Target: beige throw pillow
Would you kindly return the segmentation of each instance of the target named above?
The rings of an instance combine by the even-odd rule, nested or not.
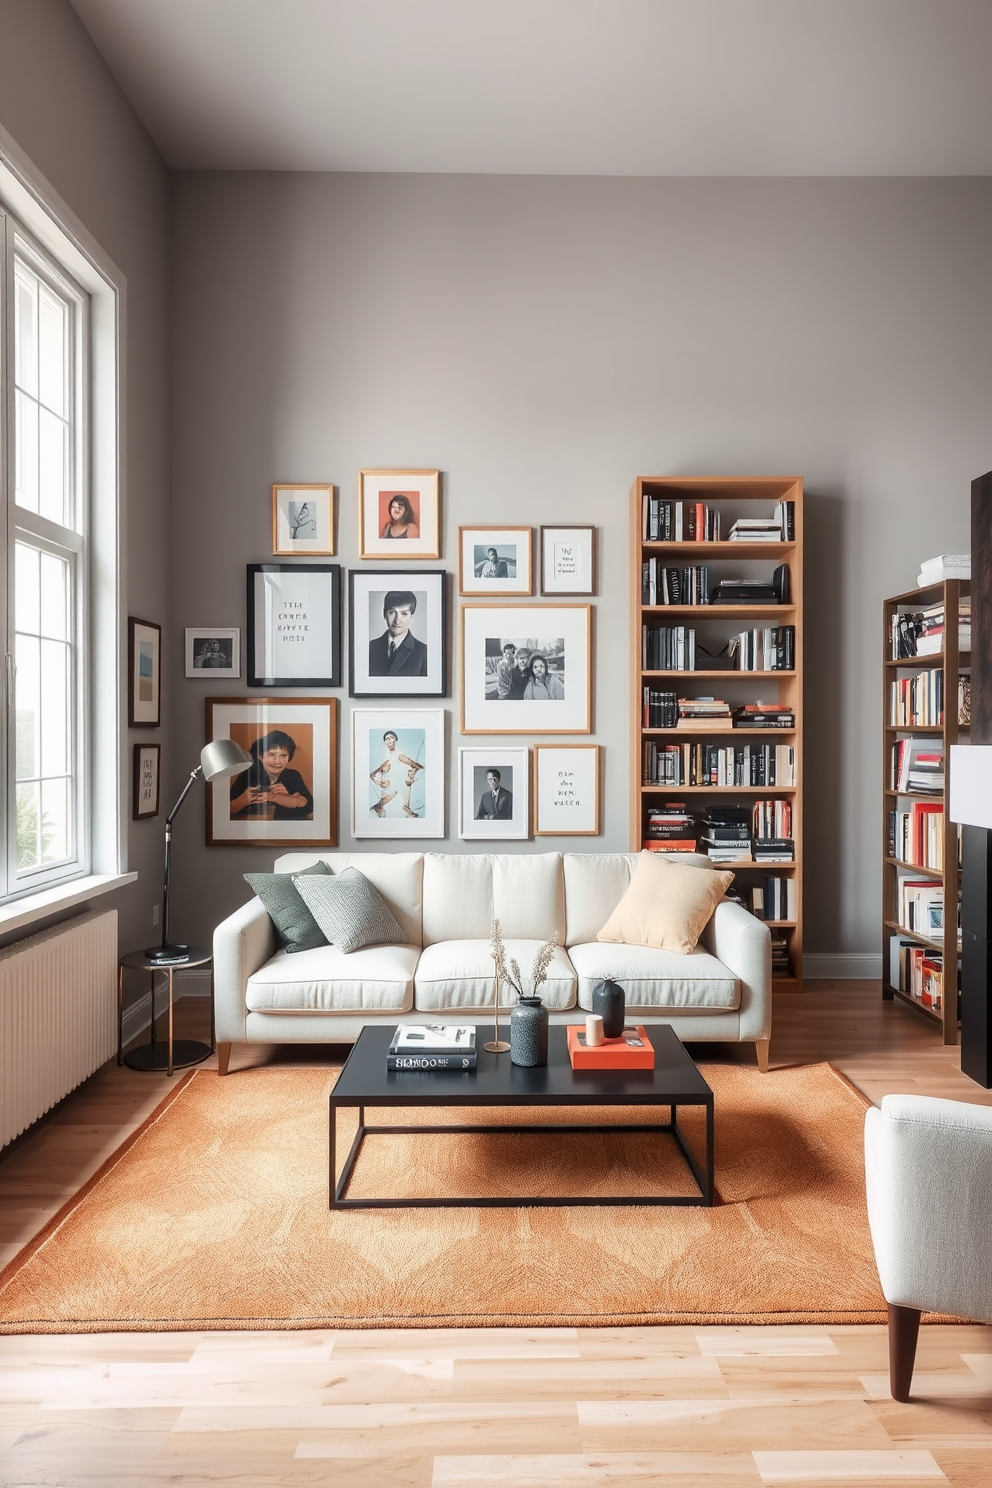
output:
[[[597,938],[601,942],[647,946],[684,954],[692,953],[702,931],[735,875],[731,872],[675,864],[649,851],[640,855],[627,890]]]

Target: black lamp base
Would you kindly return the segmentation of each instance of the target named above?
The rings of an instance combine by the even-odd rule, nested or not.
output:
[[[188,959],[190,952],[190,945],[186,943],[173,943],[169,944],[146,948],[143,953],[149,961],[165,964],[175,964],[180,963]]]

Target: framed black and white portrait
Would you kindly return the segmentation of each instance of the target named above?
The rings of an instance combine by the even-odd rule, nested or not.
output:
[[[530,789],[528,748],[472,747],[459,749],[460,783],[460,811],[459,836],[465,840],[526,839],[529,835],[529,803]]]
[[[420,710],[397,707],[371,709],[357,708],[352,712],[353,728],[353,835],[357,838],[419,838],[444,836],[444,710]]]
[[[459,527],[459,593],[463,596],[530,596],[533,590],[532,571],[532,533],[530,527]]]
[[[254,687],[339,687],[341,679],[340,566],[336,564],[254,564],[247,567],[248,685]]]
[[[241,673],[240,656],[240,628],[196,627],[187,627],[185,631],[185,674],[187,678],[202,677],[209,679],[226,677],[239,678]]]
[[[462,608],[462,734],[527,734],[589,733],[591,726],[592,669],[591,646],[592,611],[589,605],[511,607],[467,605]]]
[[[349,574],[349,692],[351,697],[444,697],[447,692],[447,577],[446,571],[351,570]]]

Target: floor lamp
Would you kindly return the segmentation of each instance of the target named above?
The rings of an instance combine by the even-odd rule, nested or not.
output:
[[[992,993],[990,943],[992,936],[992,745],[951,745],[949,818],[963,827],[961,895],[961,939],[962,965],[960,1002],[962,1071],[984,1088],[992,1088]],[[954,913],[954,904],[945,902],[944,914]],[[945,979],[956,969],[944,967]]]
[[[191,774],[165,823],[165,857],[162,932],[161,945],[145,949],[144,955],[151,961],[163,964],[176,964],[189,956],[189,944],[169,941],[172,831],[173,822],[197,778],[201,776],[207,781],[233,777],[247,770],[253,763],[252,757],[231,738],[223,738],[208,743],[201,752],[200,762]]]

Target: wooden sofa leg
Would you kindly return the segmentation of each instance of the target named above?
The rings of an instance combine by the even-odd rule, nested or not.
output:
[[[893,1399],[903,1403],[908,1402],[914,1368],[921,1314],[920,1310],[900,1305],[888,1303],[888,1326],[890,1393]]]
[[[227,1075],[229,1070],[229,1063],[232,1045],[231,1042],[219,1042],[217,1045],[218,1075],[223,1076]]]
[[[767,1073],[769,1068],[769,1039],[761,1039],[756,1041],[756,1052],[759,1071],[762,1073]]]

